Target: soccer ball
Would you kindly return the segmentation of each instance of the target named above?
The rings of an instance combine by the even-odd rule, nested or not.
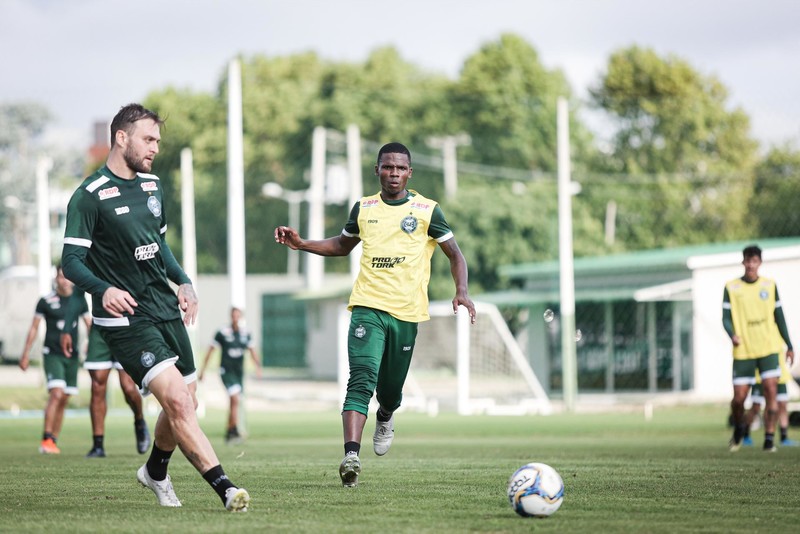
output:
[[[510,504],[516,513],[524,517],[547,517],[556,512],[562,504],[564,495],[564,484],[561,477],[555,469],[543,463],[529,463],[516,470],[508,480],[507,493]]]

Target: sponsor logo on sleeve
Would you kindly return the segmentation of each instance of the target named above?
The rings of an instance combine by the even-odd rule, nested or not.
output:
[[[366,200],[362,202],[362,207],[365,208],[371,207],[379,204],[379,201],[376,199],[369,199],[371,200]]]
[[[422,210],[428,210],[431,208],[431,204],[424,203],[420,202],[413,202],[410,204],[410,208],[414,208]]]
[[[153,181],[147,181],[149,182],[144,182],[140,183],[140,186],[143,191],[157,191],[158,189],[157,183]]]

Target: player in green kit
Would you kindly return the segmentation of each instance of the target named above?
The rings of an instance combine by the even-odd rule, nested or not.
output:
[[[159,149],[161,117],[138,104],[129,104],[120,110],[111,122],[111,147],[106,164],[83,182],[70,199],[67,211],[63,257],[65,275],[79,287],[92,295],[92,321],[113,353],[144,395],[152,393],[162,406],[154,431],[154,442],[149,459],[137,472],[138,481],[153,491],[162,506],[181,506],[166,470],[174,448],[179,447],[189,461],[218,494],[227,511],[247,511],[250,498],[247,491],[234,485],[224,472],[213,448],[197,422],[196,373],[192,349],[185,326],[196,321],[198,300],[190,280],[176,260],[166,242],[167,219],[163,206],[163,188],[157,176],[148,174]],[[170,280],[178,286],[177,296],[169,284]]]
[[[401,405],[403,387],[411,361],[419,322],[429,320],[427,291],[430,274],[430,261],[437,244],[449,259],[456,290],[452,303],[455,314],[460,306],[465,306],[474,324],[476,312],[468,293],[468,273],[467,264],[438,204],[407,188],[407,182],[412,177],[411,154],[401,143],[388,143],[379,150],[375,171],[380,183],[380,192],[360,199],[352,208],[349,219],[340,235],[323,240],[303,240],[292,227],[280,226],[274,230],[275,241],[296,250],[301,250],[324,256],[346,256],[361,241],[363,249],[360,270],[350,297],[349,308],[352,312],[348,333],[348,354],[350,373],[342,414],[345,456],[338,469],[344,487],[356,487],[361,469],[360,444],[373,392],[379,404],[372,448],[379,457],[387,453],[394,437],[394,413]]]
[[[225,439],[227,443],[232,444],[240,442],[242,438],[238,428],[240,400],[244,381],[244,353],[248,351],[256,368],[257,377],[261,377],[261,365],[253,341],[251,332],[244,326],[242,318],[242,311],[234,306],[231,310],[231,324],[217,331],[207,352],[199,371],[199,380],[203,380],[205,370],[211,357],[215,350],[220,349],[221,354],[220,371],[221,378],[229,397],[229,412]]]
[[[73,292],[73,284],[64,276],[61,266],[56,266],[55,291],[40,299],[37,304],[34,318],[30,327],[19,365],[23,371],[28,369],[31,348],[36,338],[41,320],[45,320],[46,332],[43,347],[43,365],[47,380],[48,400],[44,415],[44,432],[39,451],[44,454],[60,454],[56,441],[62,427],[64,414],[69,396],[78,394],[78,384],[77,377],[80,364],[79,359],[61,351],[60,336],[65,327],[65,310]],[[78,317],[82,315],[88,327],[88,308],[85,301],[76,309],[74,322],[69,328],[76,328]]]

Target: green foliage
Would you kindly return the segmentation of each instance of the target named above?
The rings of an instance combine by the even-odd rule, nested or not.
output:
[[[459,160],[482,164],[490,171],[480,176],[461,170],[458,199],[444,208],[471,266],[471,281],[476,291],[504,288],[495,271],[500,264],[557,258],[557,206],[553,173],[556,169],[556,103],[559,96],[570,98],[571,90],[561,70],[545,68],[536,50],[522,38],[506,33],[469,56],[457,80],[426,72],[404,60],[393,46],[375,49],[363,63],[328,62],[311,53],[269,58],[260,54],[243,60],[247,266],[249,272],[283,272],[287,253],[269,239],[270,228],[287,222],[287,204],[283,200],[262,198],[260,191],[265,181],[277,182],[290,191],[307,189],[313,129],[318,125],[343,133],[350,124],[358,125],[363,141],[362,170],[365,193],[378,190],[373,171],[376,146],[393,139],[408,144],[416,156],[412,186],[431,198],[443,200],[442,170],[433,164],[441,155],[426,144],[431,136],[469,134],[473,144],[458,148]],[[592,94],[592,104],[605,112],[615,125],[613,143],[601,154],[581,120],[579,104],[571,101],[570,132],[573,179],[581,184],[582,192],[573,198],[574,249],[580,255],[742,238],[752,234],[752,217],[746,208],[752,202],[756,144],[749,136],[748,117],[739,109],[728,109],[726,88],[716,78],[699,73],[684,60],[635,47],[615,51]],[[169,115],[162,148],[155,170],[167,183],[172,240],[179,255],[179,152],[186,145],[194,149],[198,223],[198,260],[201,273],[226,271],[226,181],[227,83],[223,75],[216,95],[195,94],[170,88],[151,94],[147,103]],[[453,289],[446,258],[435,258],[431,295],[449,298]],[[326,236],[339,233],[350,206],[326,207]],[[340,135],[328,135],[328,162],[344,163],[345,147]],[[547,178],[513,185],[501,177],[507,169]],[[613,202],[617,208],[612,242],[606,243],[606,213]],[[346,262],[330,261],[330,270],[346,270]]]
[[[716,78],[699,74],[687,62],[672,56],[661,58],[654,51],[633,46],[616,52],[610,57],[607,70],[592,94],[594,104],[614,118],[617,126],[612,149],[605,160],[605,171],[617,173],[606,192],[589,192],[599,199],[593,210],[599,216],[609,198],[613,196],[619,207],[618,238],[630,249],[656,247],[739,238],[750,231],[746,207],[752,195],[752,173],[756,158],[756,144],[749,136],[749,120],[742,110],[726,110],[727,91]]]
[[[542,64],[535,49],[520,37],[512,34],[503,34],[498,41],[485,44],[479,51],[466,60],[459,79],[452,91],[455,111],[453,118],[458,127],[472,136],[472,147],[464,150],[465,157],[482,163],[525,169],[552,171],[556,169],[556,105],[558,97],[570,97],[571,91],[561,70],[548,71]],[[573,154],[581,154],[586,151],[588,138],[585,131],[573,115],[571,126],[575,143]]]
[[[41,135],[48,123],[52,121],[53,115],[47,108],[40,104],[33,102],[0,104],[0,153],[10,150],[24,152],[24,147],[34,139]]]
[[[555,176],[551,175],[547,179],[528,183],[501,181],[469,180],[460,186],[458,197],[452,201],[441,203],[447,220],[468,263],[470,275],[470,290],[474,295],[484,291],[508,288],[508,282],[498,276],[498,266],[552,260],[558,258],[558,202]],[[573,232],[575,236],[575,252],[578,256],[598,253],[601,249],[602,229],[581,204],[575,203],[573,207]],[[455,292],[446,255],[436,254],[429,293],[433,299],[451,299]]]
[[[752,220],[757,224],[758,235],[766,237],[800,236],[800,215],[794,207],[800,197],[800,150],[787,146],[773,148],[757,166],[755,174],[755,192],[751,206]]]

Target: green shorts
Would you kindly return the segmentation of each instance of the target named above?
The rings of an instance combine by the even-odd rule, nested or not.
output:
[[[237,395],[243,391],[243,362],[241,358],[237,361],[232,361],[230,360],[221,362],[220,369],[221,378],[229,396]]]
[[[348,354],[350,373],[343,411],[356,411],[364,415],[368,414],[369,403],[374,391],[378,402],[386,411],[394,412],[400,405],[402,400],[402,390],[411,362],[419,323],[402,321],[383,311],[364,307],[353,307],[348,333]]]
[[[182,375],[187,384],[196,381],[197,377],[191,344],[185,326],[180,318],[171,321],[156,323],[142,321],[130,327],[103,327],[95,325],[111,350],[117,357],[123,368],[140,388],[141,393],[144,397],[150,393],[148,383],[171,365],[175,365]]]
[[[114,368],[120,370],[124,368],[122,366],[112,354],[107,344],[101,335],[98,328],[91,328],[89,335],[89,339],[87,353],[83,366],[86,370],[102,370]]]
[[[751,401],[755,404],[766,405],[766,400],[763,394],[762,384],[758,383],[751,386]],[[779,383],[777,387],[777,394],[776,398],[778,402],[788,402],[789,398],[787,387],[786,383]]]
[[[734,359],[733,364],[733,385],[752,385],[756,383],[756,370],[758,370],[762,379],[777,378],[781,375],[779,356],[775,353],[767,356],[749,359]]]
[[[78,395],[78,371],[80,367],[80,363],[79,358],[73,356],[69,358],[60,354],[44,354],[43,359],[43,365],[46,378],[46,384],[48,391],[55,388],[63,389],[66,395]]]

